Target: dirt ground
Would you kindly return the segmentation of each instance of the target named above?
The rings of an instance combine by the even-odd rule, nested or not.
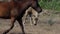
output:
[[[60,14],[53,13],[53,12],[48,10],[44,10],[42,14],[40,14],[38,24],[35,26],[30,24],[28,20],[26,24],[25,22],[24,30],[25,28],[25,33],[28,34],[60,34]],[[0,19],[0,34],[2,34],[5,30],[9,29],[10,25],[10,20],[8,19]],[[16,20],[14,27],[8,34],[22,34],[22,32],[20,27],[17,21]],[[52,25],[51,26],[51,24],[52,24]]]

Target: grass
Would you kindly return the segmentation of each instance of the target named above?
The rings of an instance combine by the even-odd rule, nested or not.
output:
[[[39,0],[39,4],[42,8],[47,9],[55,10],[60,11],[60,0],[49,0],[51,1],[45,0]]]

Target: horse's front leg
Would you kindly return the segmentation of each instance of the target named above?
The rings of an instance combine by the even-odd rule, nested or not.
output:
[[[15,18],[13,16],[11,19],[11,24],[10,22],[11,26],[8,30],[7,29],[4,33],[3,31],[3,34],[7,34],[14,26]]]
[[[21,27],[23,34],[25,34],[24,28],[23,24],[22,19],[18,19],[20,20],[16,20],[20,23],[19,24]]]

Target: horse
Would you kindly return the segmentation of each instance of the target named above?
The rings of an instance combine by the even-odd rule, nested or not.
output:
[[[17,4],[17,8],[19,12],[17,13],[19,14],[17,18],[17,20],[19,23],[22,29],[23,34],[25,34],[23,25],[22,21],[22,17],[23,17],[26,11],[29,7],[31,7],[36,10],[37,13],[38,11],[38,14],[42,12],[42,10],[38,3],[38,0],[15,0]],[[19,17],[19,15],[20,15],[20,16]],[[36,24],[35,23],[35,25],[36,25]]]
[[[13,15],[17,15],[15,7],[15,4],[13,0],[12,0],[9,2],[0,1],[0,18],[7,19],[11,19],[11,23],[13,24],[13,18],[14,20]],[[2,33],[4,34],[8,33],[6,32]]]
[[[4,5],[6,5],[4,2],[0,3],[0,5],[3,4],[0,8],[2,8],[2,9],[0,9],[1,15],[0,16],[2,18],[3,17],[3,18],[8,18],[9,19],[10,18],[11,19],[11,27],[7,30],[5,32],[3,32],[3,34],[7,34],[14,27],[14,23],[15,23],[16,19],[20,25],[23,33],[22,34],[25,34],[25,31],[24,31],[24,26],[23,27],[22,18],[24,15],[27,9],[28,9],[29,7],[31,7],[36,10],[36,12],[38,12],[38,14],[42,12],[42,10],[41,7],[39,6],[39,4],[38,4],[38,0],[14,0],[14,1],[11,1],[11,3],[10,2],[7,3],[7,6],[4,7]],[[8,7],[7,7],[8,6]]]

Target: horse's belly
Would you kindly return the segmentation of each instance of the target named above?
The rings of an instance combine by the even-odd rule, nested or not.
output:
[[[5,10],[0,10],[0,17],[4,17],[5,18],[9,17],[9,12],[3,11]]]
[[[9,16],[9,14],[0,14],[0,17],[5,17]]]
[[[4,14],[0,13],[0,18],[9,18],[10,17],[9,14]]]
[[[5,17],[9,15],[9,11],[7,6],[6,8],[0,5],[0,17],[4,17],[5,15]]]

